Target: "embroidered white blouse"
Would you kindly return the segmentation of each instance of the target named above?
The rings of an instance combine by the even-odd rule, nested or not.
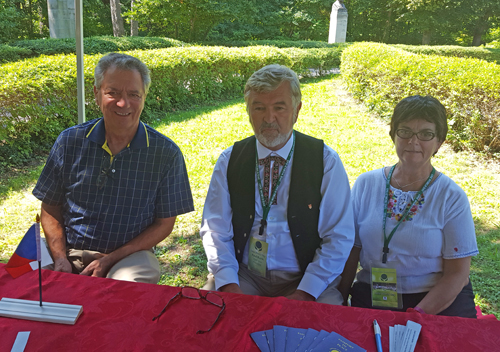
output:
[[[397,263],[397,270],[403,293],[428,292],[442,276],[443,260],[473,256],[478,254],[474,225],[468,199],[464,191],[452,180],[444,174],[440,174],[420,197],[410,211],[409,216],[398,228],[389,244],[388,260]],[[360,262],[362,269],[357,275],[357,280],[370,284],[370,268],[376,261],[381,262],[384,239],[383,231],[384,199],[387,179],[383,168],[363,173],[356,181],[353,187],[352,194],[356,234],[355,247],[361,247]],[[405,210],[411,203],[418,192],[405,192],[390,186],[386,231],[387,238]]]

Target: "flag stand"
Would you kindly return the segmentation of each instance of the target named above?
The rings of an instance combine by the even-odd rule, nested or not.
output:
[[[47,322],[74,325],[82,312],[82,306],[78,305],[73,305],[45,302],[41,307],[38,301],[34,301],[17,299],[5,298],[5,297],[0,300],[0,316],[13,318]]]
[[[40,219],[37,214],[36,222],[28,231],[19,245],[18,248],[7,264],[6,269],[13,278],[15,278],[29,271],[38,269],[39,287],[39,301],[35,301],[7,298],[3,297],[0,301],[0,316],[22,319],[49,322],[74,325],[76,321],[82,312],[82,306],[46,302],[42,304],[42,272],[41,274],[42,263],[46,265],[53,262],[44,263],[42,252],[47,252],[46,256],[50,257],[44,244],[41,243],[40,234]],[[36,244],[36,248],[33,252],[30,246],[34,241]],[[17,255],[18,251],[22,255]]]
[[[74,325],[83,310],[82,305],[74,305],[45,302],[42,303],[42,285],[41,264],[38,260],[39,282],[39,301],[16,299],[8,298],[4,297],[0,299],[0,316],[21,319],[65,324]]]

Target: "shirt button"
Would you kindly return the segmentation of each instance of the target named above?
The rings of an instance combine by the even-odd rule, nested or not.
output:
[[[274,221],[275,219],[275,217],[270,217],[269,219]]]
[[[269,233],[268,236],[271,237],[274,235],[271,233]]]

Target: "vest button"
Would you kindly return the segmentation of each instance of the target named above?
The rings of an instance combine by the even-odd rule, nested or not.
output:
[[[240,254],[240,250],[238,248],[237,253]]]
[[[243,236],[246,237],[247,235],[245,232]]]
[[[254,218],[253,217],[253,215],[250,215],[250,219]]]

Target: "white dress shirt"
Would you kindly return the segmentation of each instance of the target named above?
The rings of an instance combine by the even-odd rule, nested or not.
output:
[[[309,264],[297,289],[302,290],[317,298],[336,277],[341,274],[354,241],[354,225],[348,178],[338,154],[331,148],[325,145],[323,154],[324,162],[324,172],[321,188],[322,202],[321,200],[318,228],[319,235],[322,240],[321,247],[317,249],[313,261]],[[205,203],[200,233],[208,260],[208,270],[214,275],[216,288],[232,283],[239,284],[238,275],[239,265],[236,258],[233,240],[232,215],[227,179],[227,169],[232,150],[231,146],[221,154],[215,166]],[[279,270],[297,273],[301,272],[295,252],[287,220],[288,191],[290,186],[293,160],[292,156],[277,192],[277,205],[272,205],[268,216],[266,230],[262,237],[258,234],[263,212],[257,181],[255,176],[255,218],[250,235],[268,243],[267,270]],[[261,160],[269,155],[279,155],[286,160],[293,144],[293,136],[279,151],[271,151],[256,140],[258,157]],[[243,258],[243,264],[248,264],[248,241]],[[259,165],[260,175],[263,183],[264,165]]]

